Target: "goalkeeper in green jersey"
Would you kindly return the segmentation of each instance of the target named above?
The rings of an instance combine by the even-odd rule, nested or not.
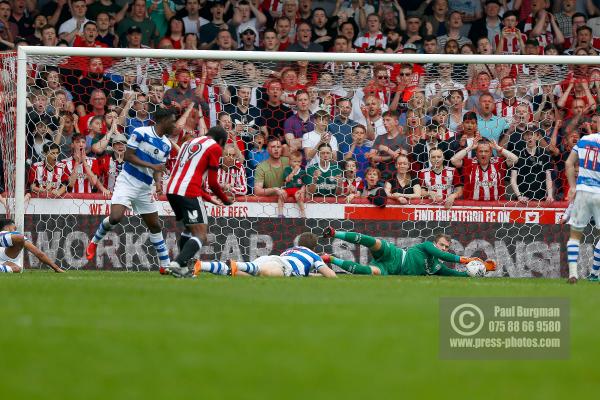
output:
[[[358,233],[352,232],[336,231],[328,226],[323,233],[323,237],[340,239],[350,243],[360,244],[369,248],[373,258],[368,265],[362,265],[356,262],[343,260],[330,255],[323,255],[322,259],[326,262],[337,266],[350,273],[366,275],[434,275],[468,277],[467,272],[457,271],[446,266],[441,261],[465,264],[480,258],[462,257],[447,252],[450,246],[450,236],[443,234],[436,235],[433,242],[427,241],[413,246],[405,250],[397,247],[389,242]],[[487,270],[495,270],[495,261],[488,260],[484,263]]]

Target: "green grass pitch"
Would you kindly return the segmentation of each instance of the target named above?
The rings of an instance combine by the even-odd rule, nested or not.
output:
[[[177,280],[154,273],[72,272],[60,275],[44,271],[29,271],[21,275],[0,275],[0,331],[1,399],[290,399],[513,398],[525,392],[528,399],[591,398],[597,392],[600,316],[600,285],[584,282],[571,287],[562,280],[528,279],[482,279],[399,277],[371,278],[346,276],[338,279],[262,279],[203,276],[195,280]],[[440,296],[557,296],[571,299],[571,356],[566,361],[443,361],[438,358],[438,300]]]

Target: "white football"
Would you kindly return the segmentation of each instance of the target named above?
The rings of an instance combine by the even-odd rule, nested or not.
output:
[[[485,276],[486,268],[483,262],[478,260],[475,260],[470,262],[466,265],[466,269],[469,276],[474,277],[481,277]]]

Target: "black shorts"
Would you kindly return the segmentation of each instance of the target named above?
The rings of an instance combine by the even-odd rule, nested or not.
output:
[[[204,202],[201,197],[195,198],[182,196],[174,194],[167,194],[167,198],[175,214],[177,221],[183,221],[184,225],[205,224],[209,223],[206,209]]]

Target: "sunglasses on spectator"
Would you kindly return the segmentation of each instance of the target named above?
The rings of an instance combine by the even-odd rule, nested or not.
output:
[[[400,73],[401,76],[410,76],[413,74],[411,73]]]
[[[380,75],[382,76],[377,76],[377,79],[383,80],[384,79],[388,79],[388,77],[386,76]]]
[[[450,69],[453,67],[449,66],[440,66],[437,68],[442,69]]]

